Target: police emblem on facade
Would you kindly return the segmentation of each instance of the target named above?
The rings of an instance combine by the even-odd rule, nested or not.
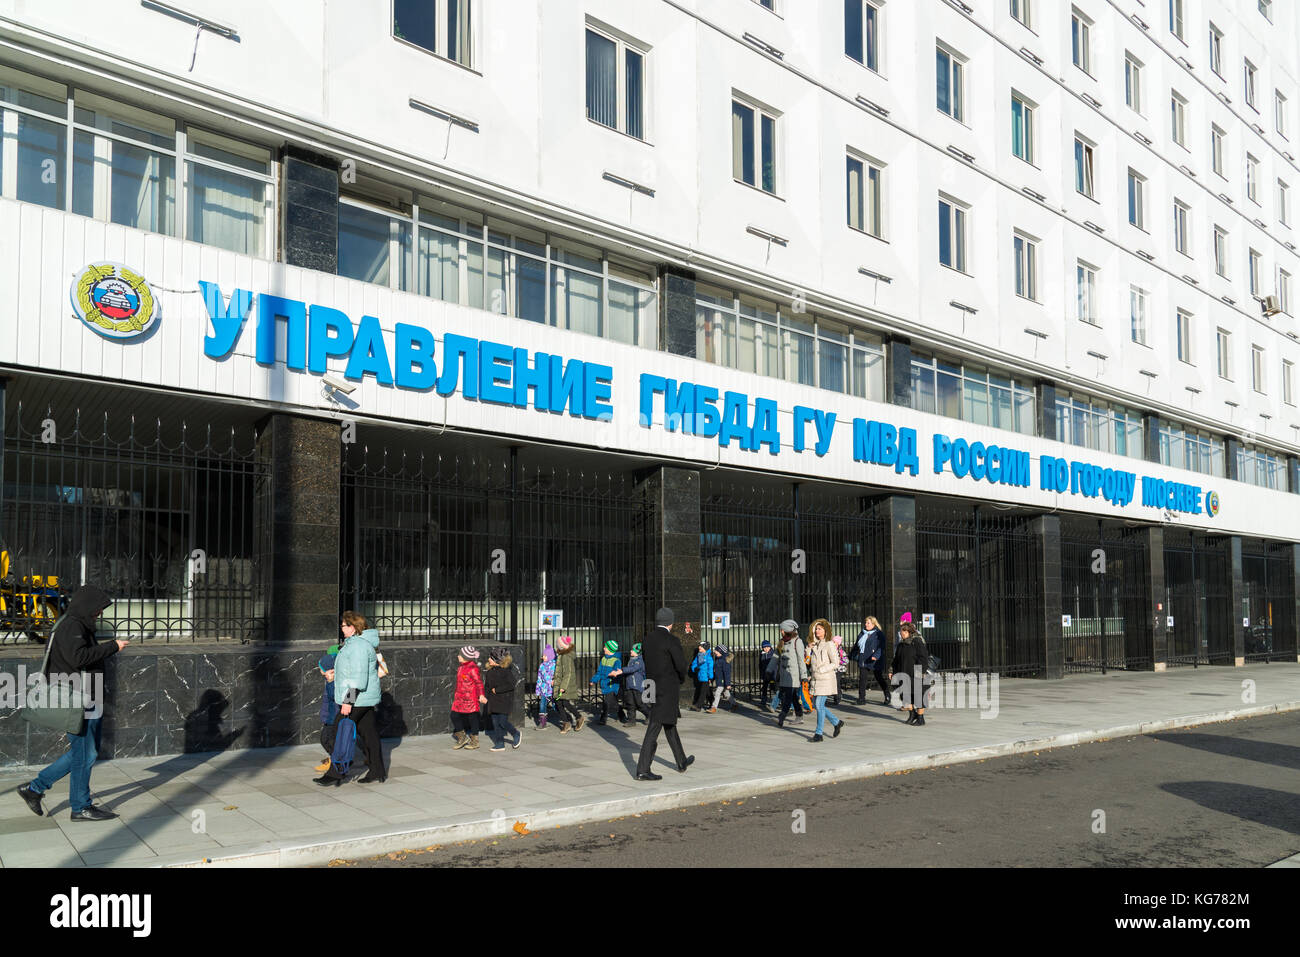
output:
[[[1211,517],[1217,516],[1220,506],[1219,496],[1217,492],[1211,491],[1207,493],[1205,501],[1205,511]]]
[[[122,264],[110,262],[88,264],[74,279],[70,291],[71,300],[76,316],[89,327],[104,337],[116,340],[127,340],[144,335],[157,323],[160,311],[157,300],[145,278]]]

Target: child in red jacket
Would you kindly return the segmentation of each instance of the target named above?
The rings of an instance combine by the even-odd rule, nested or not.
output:
[[[458,654],[459,666],[456,677],[456,684],[451,715],[455,741],[453,750],[464,748],[472,750],[479,747],[478,741],[480,705],[487,703],[482,676],[478,663],[480,652],[472,646],[464,646]]]

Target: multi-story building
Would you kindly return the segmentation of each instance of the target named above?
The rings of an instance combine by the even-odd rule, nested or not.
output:
[[[395,636],[489,635],[537,648],[545,611],[587,643],[636,634],[660,602],[751,647],[782,618],[825,615],[847,632],[866,614],[916,613],[944,667],[1055,677],[1068,670],[1296,656],[1300,522],[1296,210],[1300,29],[1292,6],[1253,0],[970,0],[388,0],[370,3],[118,0],[110,5],[0,0],[0,366],[4,383],[3,532],[19,571],[111,585],[113,626],[156,645],[163,639],[327,638],[339,607],[358,607]]]

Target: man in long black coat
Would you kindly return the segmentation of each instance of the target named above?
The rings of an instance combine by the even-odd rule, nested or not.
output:
[[[680,715],[679,702],[680,686],[687,673],[687,666],[680,643],[668,630],[675,620],[671,609],[661,607],[656,614],[655,627],[642,642],[642,654],[645,664],[646,684],[645,699],[650,705],[650,718],[638,761],[636,780],[661,780],[661,776],[651,772],[660,730],[664,731],[676,761],[678,771],[684,773],[695,757],[685,755],[676,727]],[[652,689],[653,701],[649,700]]]

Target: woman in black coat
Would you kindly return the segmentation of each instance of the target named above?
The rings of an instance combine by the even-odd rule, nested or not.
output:
[[[898,642],[891,667],[902,704],[902,709],[909,712],[907,724],[924,724],[920,715],[924,708],[924,691],[923,682],[918,678],[914,669],[920,664],[924,668],[924,663],[918,659],[919,646],[914,641],[916,634],[914,627],[909,623],[904,623],[900,629]]]

